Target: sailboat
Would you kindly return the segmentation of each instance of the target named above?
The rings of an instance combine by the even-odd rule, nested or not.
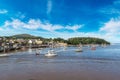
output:
[[[64,52],[67,48],[65,45],[63,48],[63,50]]]
[[[35,54],[37,55],[40,55],[39,49],[38,51],[37,49]]]
[[[78,48],[79,49],[74,50],[77,52],[83,52],[82,45],[80,44]]]
[[[102,45],[100,46],[104,48],[108,46],[106,44],[102,44]]]
[[[91,48],[91,50],[96,50],[96,46],[94,45],[92,45]]]

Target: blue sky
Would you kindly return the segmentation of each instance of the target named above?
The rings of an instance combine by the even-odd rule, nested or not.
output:
[[[67,38],[76,37],[95,37],[102,38],[111,42],[115,43],[120,42],[120,0],[0,0],[0,36],[7,36],[17,34],[26,33],[38,36],[40,36],[48,38],[52,38],[59,37],[67,39]]]

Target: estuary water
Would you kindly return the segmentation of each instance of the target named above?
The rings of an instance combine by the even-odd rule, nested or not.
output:
[[[97,47],[96,50],[91,50],[90,47],[83,47],[83,52],[76,52],[74,51],[78,48],[76,47],[67,47],[67,49],[65,51],[62,47],[56,48],[54,49],[58,55],[59,56],[53,57],[46,57],[44,56],[50,48],[47,48],[40,50],[40,55],[35,56],[35,49],[30,49],[26,51],[21,51],[11,52],[9,56],[7,57],[0,57],[0,80],[120,80],[120,45],[109,45],[111,46],[103,47]]]

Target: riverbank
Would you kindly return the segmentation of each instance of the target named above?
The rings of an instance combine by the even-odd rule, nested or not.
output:
[[[24,46],[16,47],[12,48],[14,47],[10,48],[12,47],[5,47],[7,48],[1,47],[0,48],[0,53],[7,53],[18,50],[21,51],[27,50],[27,49],[31,48],[35,49],[33,48],[45,48],[50,46],[47,45],[34,45],[30,47],[28,46]]]

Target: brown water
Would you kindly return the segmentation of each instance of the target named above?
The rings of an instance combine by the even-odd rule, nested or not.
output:
[[[114,45],[104,48],[98,47],[97,50],[93,51],[92,51],[88,48],[84,48],[82,53],[79,53],[75,52],[75,47],[69,47],[66,51],[62,51],[62,48],[56,49],[58,56],[51,58],[44,57],[45,52],[46,54],[47,49],[43,49],[41,53],[42,54],[37,56],[36,57],[35,52],[33,49],[31,52],[26,51],[24,52],[15,52],[15,54],[12,54],[8,57],[1,57],[0,60],[0,80],[120,80],[120,46],[118,45]]]

